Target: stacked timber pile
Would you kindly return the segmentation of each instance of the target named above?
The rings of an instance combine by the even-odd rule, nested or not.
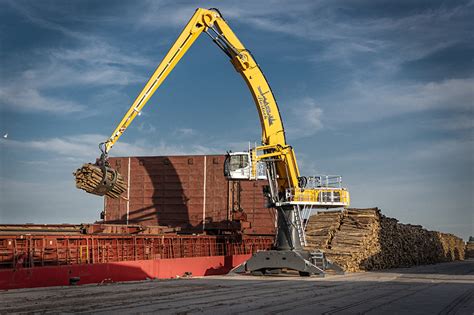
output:
[[[402,224],[395,219],[387,217],[381,214],[379,208],[369,209],[348,209],[337,212],[332,211],[329,217],[324,211],[310,217],[307,230],[308,249],[319,249],[325,252],[328,258],[342,267],[346,271],[374,270],[410,266],[456,260],[464,258],[463,241],[459,238],[451,234],[446,234],[434,231],[429,231],[418,225]],[[319,231],[322,235],[325,231],[329,231],[326,236],[312,236]]]
[[[471,236],[466,244],[466,247],[465,254],[467,258],[474,258],[474,237]]]
[[[307,241],[317,248],[327,248],[330,243],[336,232],[339,228],[341,223],[342,215],[341,211],[331,211],[321,212],[316,215],[310,217],[306,227],[306,237]]]
[[[330,259],[337,263],[347,271],[354,271],[358,270],[360,264],[365,262],[368,258],[380,252],[381,243],[378,236],[380,231],[380,227],[378,219],[380,216],[380,211],[376,208],[374,209],[362,209],[358,210],[348,209],[343,212],[341,225],[329,246],[331,254],[329,255]]]
[[[463,240],[456,236],[452,234],[448,234],[439,232],[433,232],[440,241],[441,243],[441,248],[437,248],[439,254],[445,256],[443,261],[447,262],[457,260],[464,260],[465,256],[465,244]]]
[[[122,177],[119,173],[115,172],[110,169],[107,170],[106,178],[110,185],[103,185],[103,179],[104,175],[102,170],[99,166],[89,163],[85,164],[75,172],[73,174],[75,177],[76,183],[76,187],[90,193],[102,196],[105,195],[114,199],[119,198],[122,193],[126,191],[126,185]],[[114,176],[116,178],[114,181]]]

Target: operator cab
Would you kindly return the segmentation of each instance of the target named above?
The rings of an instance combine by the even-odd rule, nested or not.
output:
[[[224,164],[224,173],[225,177],[229,180],[246,180],[267,179],[266,172],[266,167],[264,161],[257,161],[256,163],[252,163],[252,156],[251,152],[229,152],[226,157]],[[254,171],[253,167],[257,167]]]
[[[224,164],[224,174],[227,179],[238,180],[247,180],[251,179],[251,173],[250,152],[231,152],[227,154]]]

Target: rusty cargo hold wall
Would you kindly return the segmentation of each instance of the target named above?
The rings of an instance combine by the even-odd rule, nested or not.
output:
[[[223,174],[225,155],[195,155],[189,156],[129,157],[110,158],[111,166],[117,169],[123,176],[129,188],[120,199],[112,199],[107,197],[104,201],[104,223],[154,225],[180,227],[185,232],[208,232],[220,230],[239,230],[245,234],[264,235],[274,235],[275,229],[275,211],[265,207],[265,199],[262,192],[263,187],[267,184],[266,180],[252,181],[228,181]]]

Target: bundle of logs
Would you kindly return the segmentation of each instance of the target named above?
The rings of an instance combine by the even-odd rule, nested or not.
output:
[[[90,193],[102,196],[105,195],[114,199],[119,198],[122,193],[126,191],[126,184],[122,176],[118,173],[114,173],[114,171],[110,169],[107,169],[106,174],[106,179],[112,184],[108,185],[104,185],[103,181],[104,177],[103,173],[102,168],[94,164],[87,163],[85,164],[75,172],[73,174],[75,177],[76,183],[76,187]],[[115,183],[113,180],[114,176],[117,176]]]
[[[387,217],[381,214],[379,208],[369,209],[347,209],[339,211],[320,212],[310,217],[306,229],[308,249],[313,250],[318,249],[323,251],[328,258],[340,266],[346,271],[352,272],[364,270],[376,270],[400,267],[406,267],[423,264],[427,264],[464,259],[464,244],[463,240],[451,234],[447,234],[434,231],[429,231],[418,225],[402,224],[395,219]]]

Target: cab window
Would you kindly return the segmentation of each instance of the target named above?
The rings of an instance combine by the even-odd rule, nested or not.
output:
[[[230,171],[235,171],[239,169],[246,168],[249,164],[249,162],[248,155],[232,155],[230,159]]]

